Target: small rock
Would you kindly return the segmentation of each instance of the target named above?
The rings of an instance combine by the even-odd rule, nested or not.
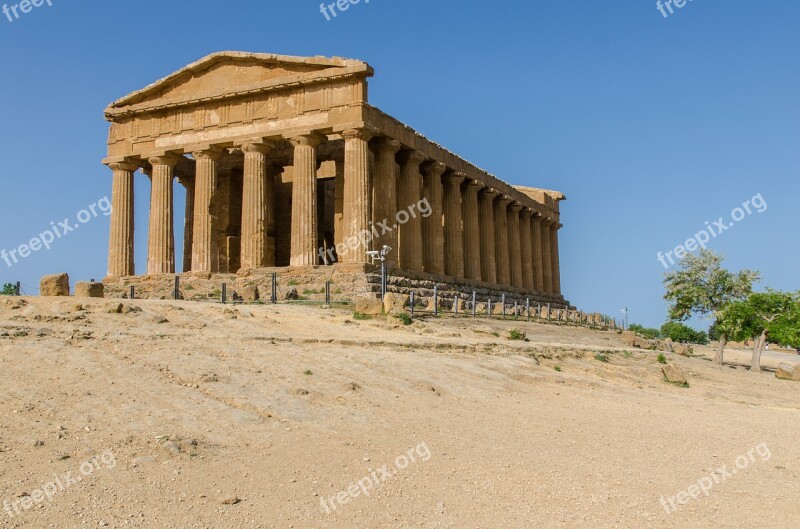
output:
[[[673,363],[667,365],[662,367],[662,372],[666,380],[671,383],[680,385],[684,385],[688,384],[686,373],[679,367]]]
[[[223,505],[235,505],[241,502],[241,501],[242,500],[237,497],[233,496],[234,497],[229,497],[222,500],[221,503]]]

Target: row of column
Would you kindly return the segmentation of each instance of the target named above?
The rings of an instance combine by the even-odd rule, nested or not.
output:
[[[404,150],[398,141],[384,137],[373,142],[375,174],[370,179],[370,131],[358,129],[343,131],[344,149],[341,233],[336,234],[337,241],[345,241],[371,230],[370,223],[394,222],[399,210],[406,210],[427,198],[432,212],[424,217],[417,211],[385,233],[381,229],[371,247],[391,246],[395,251],[389,254],[388,264],[402,269],[475,280],[557,295],[561,293],[558,254],[558,223],[549,220],[459,172],[449,170],[445,164],[425,159],[418,151]],[[274,144],[256,141],[240,146],[244,156],[241,250],[242,269],[274,266],[275,213],[273,202],[276,169],[266,159]],[[294,174],[291,220],[291,266],[310,266],[319,264],[317,204],[317,149],[326,136],[313,133],[289,138],[294,150]],[[187,242],[191,241],[191,271],[214,273],[219,271],[219,252],[215,232],[217,165],[223,151],[212,146],[192,153],[196,163],[196,176],[188,190],[187,210],[193,222],[187,228]],[[151,195],[147,274],[175,273],[173,194],[174,168],[182,158],[176,154],[150,158]],[[139,165],[131,163],[110,163],[113,174],[112,211],[108,275],[117,277],[134,275],[133,240],[133,175]],[[367,263],[367,248],[342,253],[339,260],[350,263]]]

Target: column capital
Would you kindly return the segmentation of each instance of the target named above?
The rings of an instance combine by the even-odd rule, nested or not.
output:
[[[315,148],[322,144],[327,139],[324,135],[320,133],[313,132],[311,133],[295,135],[288,138],[293,147],[297,147],[302,146]]]
[[[458,186],[467,178],[466,174],[462,172],[456,171],[451,171],[444,177],[444,181],[450,185]]]
[[[534,215],[535,213],[532,209],[524,206],[521,212],[521,217],[526,221],[530,220]]]
[[[434,161],[427,161],[421,164],[421,169],[424,175],[434,178],[441,177],[447,170],[446,164]]]
[[[191,152],[194,160],[204,159],[213,161],[217,161],[222,158],[223,154],[223,149],[216,147],[212,146],[208,148]]]
[[[375,134],[374,131],[370,130],[366,128],[353,128],[351,129],[347,129],[341,132],[342,137],[346,140],[359,139],[359,140],[368,141],[373,138]]]
[[[153,166],[158,165],[165,165],[173,168],[182,160],[182,156],[174,154],[165,154],[148,158],[148,162]]]
[[[496,200],[496,201],[500,207],[505,207],[509,205],[513,200],[509,197],[504,195],[500,195]]]
[[[482,183],[476,180],[472,179],[470,179],[467,183],[466,191],[469,192],[476,193],[476,194],[484,188],[482,187],[484,187]]]
[[[413,150],[404,150],[400,152],[400,162],[404,164],[420,164],[426,159],[420,152]]]
[[[549,226],[551,230],[556,231],[560,230],[563,226],[563,225],[556,221],[552,221]]]
[[[480,193],[482,196],[491,201],[492,200],[497,196],[500,194],[497,190],[490,188],[484,188]]]
[[[139,169],[139,164],[132,161],[123,161],[119,162],[115,162],[109,163],[106,165],[113,171],[125,171],[134,172]]]
[[[245,154],[257,154],[266,155],[275,147],[274,143],[266,141],[252,141],[244,143],[240,146],[241,151]]]
[[[377,150],[394,155],[399,152],[402,147],[401,142],[392,138],[387,136],[383,136],[376,139],[374,143]]]
[[[515,202],[511,204],[509,209],[510,209],[512,213],[518,214],[523,208],[524,206],[519,203]]]

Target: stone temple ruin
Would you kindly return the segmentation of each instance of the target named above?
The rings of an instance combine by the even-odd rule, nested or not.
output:
[[[554,191],[509,185],[454,154],[368,103],[368,79],[375,71],[364,61],[336,58],[307,58],[253,53],[225,52],[212,54],[144,88],[115,101],[104,110],[110,126],[106,164],[114,173],[107,287],[121,293],[126,285],[163,281],[166,286],[176,272],[173,199],[175,180],[186,189],[182,273],[188,280],[211,281],[226,277],[239,287],[267,286],[274,271],[313,283],[334,276],[355,294],[376,291],[375,268],[366,251],[389,246],[390,289],[401,293],[437,285],[454,293],[504,294],[564,308],[570,304],[562,297],[559,258],[560,202],[565,195]],[[140,171],[151,181],[147,262],[139,277],[134,261],[134,179]]]

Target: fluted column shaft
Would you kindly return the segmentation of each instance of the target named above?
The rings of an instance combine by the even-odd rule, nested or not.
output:
[[[542,217],[537,213],[531,218],[531,234],[533,258],[534,278],[534,286],[536,291],[541,292],[545,292],[544,267],[544,257],[542,241]]]
[[[437,162],[427,162],[422,165],[424,185],[423,196],[429,201],[431,213],[428,217],[422,219],[424,254],[424,272],[441,275],[445,274],[445,257],[443,251],[444,243],[443,208],[443,195],[442,176],[447,168],[445,164]]]
[[[444,178],[444,201],[445,257],[445,270],[447,275],[459,278],[464,278],[464,238],[462,212],[461,187],[466,175],[456,172],[446,174]]]
[[[152,158],[148,161],[152,164],[152,175],[148,251],[148,259],[147,274],[168,274],[175,273],[174,219],[173,190],[174,168],[180,159],[178,156],[166,155]]]
[[[422,187],[422,180],[420,172],[420,165],[424,158],[421,154],[415,151],[403,151],[400,155],[401,168],[398,192],[397,214],[399,222],[398,227],[400,263],[400,267],[405,270],[418,271],[423,271],[424,266],[422,252],[422,227],[420,214],[416,211],[416,207],[421,199]],[[409,214],[409,208],[414,206],[414,215]],[[407,223],[402,221],[407,219]]]
[[[193,237],[192,254],[192,271],[199,272],[215,273],[219,272],[219,253],[214,234],[214,225],[216,217],[216,204],[215,197],[218,179],[217,162],[221,157],[222,153],[221,149],[208,149],[192,153],[196,163],[195,190],[195,203]]]
[[[551,257],[552,290],[554,294],[561,295],[560,265],[559,244],[559,231],[562,226],[557,222],[552,224],[551,229],[551,239],[550,248],[552,259]]]
[[[290,140],[294,148],[294,175],[292,199],[291,253],[290,266],[313,266],[319,263],[318,248],[317,209],[317,148],[321,143],[323,138],[314,134],[295,136]]]
[[[368,142],[373,133],[363,129],[351,129],[343,132],[345,143],[344,189],[343,196],[343,224],[345,240],[353,238],[362,241],[368,240],[370,229],[370,220],[371,216],[370,205],[369,170],[370,155]],[[366,253],[371,249],[368,244],[349,251],[343,256],[342,261],[346,263],[358,263],[365,264],[370,261]]]
[[[522,262],[520,232],[520,213],[522,209],[522,205],[514,202],[508,209],[508,226],[509,248],[509,254],[511,278],[511,284],[517,288],[524,288],[524,283],[522,273]]]
[[[482,188],[482,184],[472,179],[465,188],[462,200],[462,216],[464,228],[464,243],[465,277],[469,279],[477,280],[481,280],[482,276],[481,265],[481,250],[478,193]]]
[[[194,220],[194,197],[195,191],[194,178],[190,178],[181,176],[178,180],[181,185],[185,187],[186,193],[184,220],[184,226],[183,271],[186,272],[191,271],[192,265],[193,230]]]
[[[269,254],[272,253],[274,260],[274,252],[268,252],[270,226],[274,224],[274,181],[268,173],[266,156],[273,147],[271,143],[255,142],[242,145],[244,159],[240,261],[243,270],[269,266],[274,266],[274,261],[269,263]]]
[[[519,234],[521,249],[523,284],[523,288],[528,291],[533,291],[535,287],[535,279],[533,267],[533,258],[531,232],[531,217],[533,212],[529,209],[525,207],[520,214],[519,227]]]
[[[397,186],[396,155],[401,146],[399,141],[388,138],[382,138],[376,142],[375,156],[376,164],[376,173],[373,184],[375,196],[373,221],[378,230],[378,236],[374,243],[374,248],[378,249],[387,246],[393,249],[386,255],[386,266],[391,269],[397,264],[398,247],[397,230],[392,227],[396,221],[397,209]]]
[[[130,276],[135,274],[134,253],[134,173],[138,168],[137,164],[123,162],[108,165],[113,170],[112,191],[112,209],[110,221],[109,255],[108,264],[108,275],[112,277]]]
[[[494,214],[495,232],[497,275],[497,284],[505,286],[510,286],[511,282],[511,278],[508,229],[508,206],[511,201],[505,197],[500,197],[494,201]]]
[[[497,192],[491,189],[486,189],[479,194],[479,209],[481,260],[481,275],[484,282],[493,284],[497,283],[496,247],[495,238],[494,209],[494,200],[497,196]]]
[[[542,223],[541,235],[542,245],[543,273],[544,293],[552,294],[554,290],[553,285],[552,264],[551,231],[552,222],[548,220],[543,220]]]

